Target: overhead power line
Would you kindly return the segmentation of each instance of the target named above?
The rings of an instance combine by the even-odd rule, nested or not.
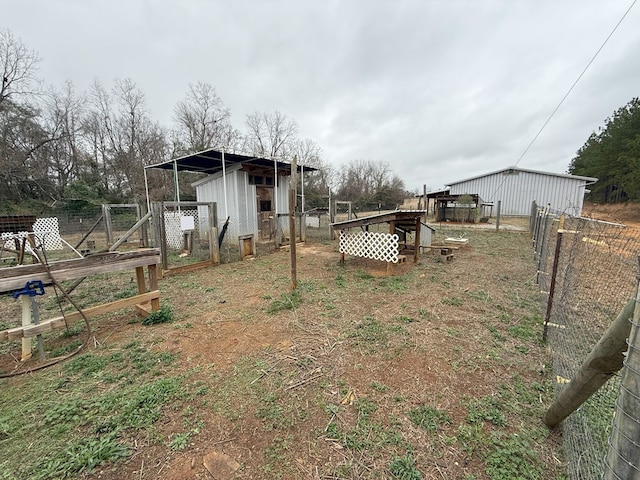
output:
[[[608,42],[628,14],[638,0],[633,0],[632,2],[620,19],[606,38],[592,57],[574,82],[546,120],[542,126],[522,153],[514,165],[517,166],[540,135],[575,87],[584,75],[588,69]]]

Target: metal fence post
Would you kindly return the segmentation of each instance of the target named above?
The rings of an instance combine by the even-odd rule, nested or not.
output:
[[[543,334],[542,338],[545,343],[547,341],[549,321],[550,322],[553,305],[553,301],[558,268],[560,254],[561,248],[563,231],[565,219],[564,214],[560,218],[556,244],[553,263],[548,296],[547,307],[544,321]]]

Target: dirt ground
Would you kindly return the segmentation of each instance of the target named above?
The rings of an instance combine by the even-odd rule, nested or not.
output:
[[[126,311],[94,321],[95,350],[116,349],[131,339],[139,339],[157,351],[177,354],[178,369],[190,385],[206,385],[206,393],[182,402],[180,411],[167,411],[157,427],[157,438],[167,439],[184,429],[186,410],[202,425],[182,452],[168,448],[166,441],[135,440],[135,453],[126,461],[103,467],[81,478],[102,479],[271,479],[395,478],[388,471],[389,460],[410,450],[423,479],[486,479],[491,456],[483,446],[464,444],[471,404],[477,399],[494,398],[503,402],[504,426],[497,428],[484,421],[476,435],[486,440],[529,432],[528,444],[542,467],[538,478],[562,478],[561,438],[554,432],[548,432],[534,416],[540,416],[553,396],[548,353],[537,337],[539,299],[527,232],[499,232],[442,229],[436,232],[436,239],[463,232],[470,244],[456,251],[453,261],[442,261],[436,254],[422,254],[419,264],[396,264],[392,276],[387,276],[386,264],[354,258],[340,266],[336,243],[308,243],[297,247],[299,306],[268,313],[276,300],[288,297],[290,282],[289,252],[284,249],[271,255],[169,277],[161,281],[162,302],[172,307],[175,322],[148,327],[132,322],[134,316]],[[376,406],[367,417],[374,424],[403,438],[396,443],[374,442],[359,449],[331,436],[333,426],[344,432],[356,432],[364,413],[359,407],[367,402]],[[427,404],[447,413],[449,420],[432,433],[419,428],[407,419],[407,412]],[[610,221],[640,222],[638,209],[585,206],[585,213]],[[260,414],[264,394],[274,399],[274,418]],[[0,312],[5,318],[16,314],[16,306],[0,301]],[[222,409],[216,407],[231,384],[237,387]],[[4,354],[3,367],[8,368],[12,359]],[[533,328],[534,334],[522,331],[524,323]],[[118,282],[135,282],[125,274]],[[251,381],[237,386],[245,374]],[[377,438],[371,429],[368,441]]]

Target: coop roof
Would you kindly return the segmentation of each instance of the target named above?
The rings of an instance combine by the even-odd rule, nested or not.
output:
[[[240,164],[250,167],[255,167],[261,169],[274,169],[274,165],[277,166],[278,171],[286,175],[291,175],[291,164],[289,163],[263,158],[232,153],[228,153],[213,149],[210,149],[187,155],[157,164],[147,166],[144,168],[154,168],[170,170],[186,171],[209,174],[214,174],[223,171],[223,155],[226,169],[231,165]],[[304,171],[313,171],[317,170],[316,168],[304,166]],[[297,171],[301,171],[302,167],[298,164]]]

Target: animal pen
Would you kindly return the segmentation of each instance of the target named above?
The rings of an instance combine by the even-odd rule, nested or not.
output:
[[[640,446],[637,441],[640,434],[640,378],[638,323],[640,314],[637,295],[640,242],[640,232],[624,225],[580,217],[565,216],[549,207],[541,208],[533,203],[530,227],[533,236],[537,271],[536,278],[541,290],[543,321],[539,335],[547,341],[552,352],[556,386],[556,400],[546,413],[544,420],[551,427],[561,425],[569,478],[575,480],[640,478]]]

